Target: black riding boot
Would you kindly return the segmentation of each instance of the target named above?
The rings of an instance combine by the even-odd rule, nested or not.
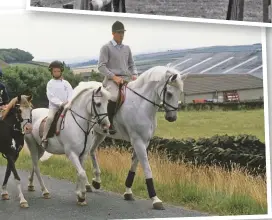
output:
[[[115,111],[116,106],[116,102],[114,102],[110,100],[109,100],[107,108],[108,113],[108,117],[111,125],[110,124],[109,133],[112,135],[116,133],[116,131],[113,125],[113,118]]]

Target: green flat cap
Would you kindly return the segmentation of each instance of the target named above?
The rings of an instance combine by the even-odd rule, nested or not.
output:
[[[114,22],[114,24],[112,26],[112,32],[125,31],[126,31],[124,28],[123,22],[122,24],[120,21],[118,21]]]

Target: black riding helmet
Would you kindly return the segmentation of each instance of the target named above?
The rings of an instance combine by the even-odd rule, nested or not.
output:
[[[64,66],[62,62],[56,60],[56,61],[51,62],[49,66],[49,68],[48,68],[52,75],[52,69],[55,68],[60,68],[62,73],[64,70]]]

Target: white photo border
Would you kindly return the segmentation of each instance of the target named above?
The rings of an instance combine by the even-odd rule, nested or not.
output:
[[[92,11],[69,9],[63,9],[40,7],[36,7],[30,6],[31,0],[26,0],[26,11],[47,12],[64,13],[82,15],[95,15],[117,17],[138,18],[159,20],[191,22],[206,23],[214,24],[252,26],[261,28],[262,41],[262,52],[263,74],[263,83],[264,105],[264,115],[265,135],[266,157],[266,162],[267,196],[267,209],[268,213],[263,215],[247,215],[225,216],[218,216],[196,217],[169,218],[153,218],[156,219],[171,219],[194,220],[231,220],[238,219],[236,220],[257,219],[272,219],[271,189],[271,169],[270,146],[269,117],[268,110],[269,112],[268,97],[268,92],[267,85],[268,87],[267,73],[267,54],[266,27],[272,27],[272,24],[268,25],[265,23],[253,22],[235,21],[219,20],[213,19],[191,18],[179,17],[167,16],[149,15],[126,13],[104,12],[96,11]]]
[[[69,9],[59,8],[41,7],[31,6],[31,0],[26,0],[26,10],[32,11],[45,12],[66,13],[70,14],[89,15],[107,16],[116,17],[136,18],[145,19],[161,20],[174,21],[195,22],[199,23],[203,23],[218,24],[246,26],[265,27],[272,27],[272,23],[257,22],[241,21],[228,20],[218,19],[198,18],[186,17],[177,16],[157,15],[142,14],[132,13],[120,13],[114,12],[92,11],[87,10]]]

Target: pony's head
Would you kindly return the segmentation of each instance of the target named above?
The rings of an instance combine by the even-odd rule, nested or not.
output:
[[[100,125],[100,128],[107,134],[110,124],[107,114],[107,108],[108,102],[111,96],[109,92],[104,88],[103,89],[102,83],[101,83],[94,81],[89,81],[87,82],[81,82],[74,90],[73,98],[72,99],[71,103],[82,93],[86,91],[90,91],[88,93],[88,97],[86,101],[88,102],[86,108],[87,106],[87,111],[90,116],[95,119],[95,122]]]
[[[25,133],[30,133],[32,130],[32,110],[33,106],[31,102],[33,96],[19,95],[18,96],[12,99],[7,106],[2,116],[3,120],[12,110],[12,112],[16,111],[13,109],[19,109],[20,111],[20,118],[22,119],[21,124],[21,129],[24,130]]]
[[[107,112],[107,108],[108,102],[111,96],[110,97],[110,93],[101,86],[100,87],[94,90],[93,89],[92,95],[91,108],[89,108],[89,113],[93,116],[97,123],[103,131],[105,133],[107,133],[110,126],[110,123]]]

